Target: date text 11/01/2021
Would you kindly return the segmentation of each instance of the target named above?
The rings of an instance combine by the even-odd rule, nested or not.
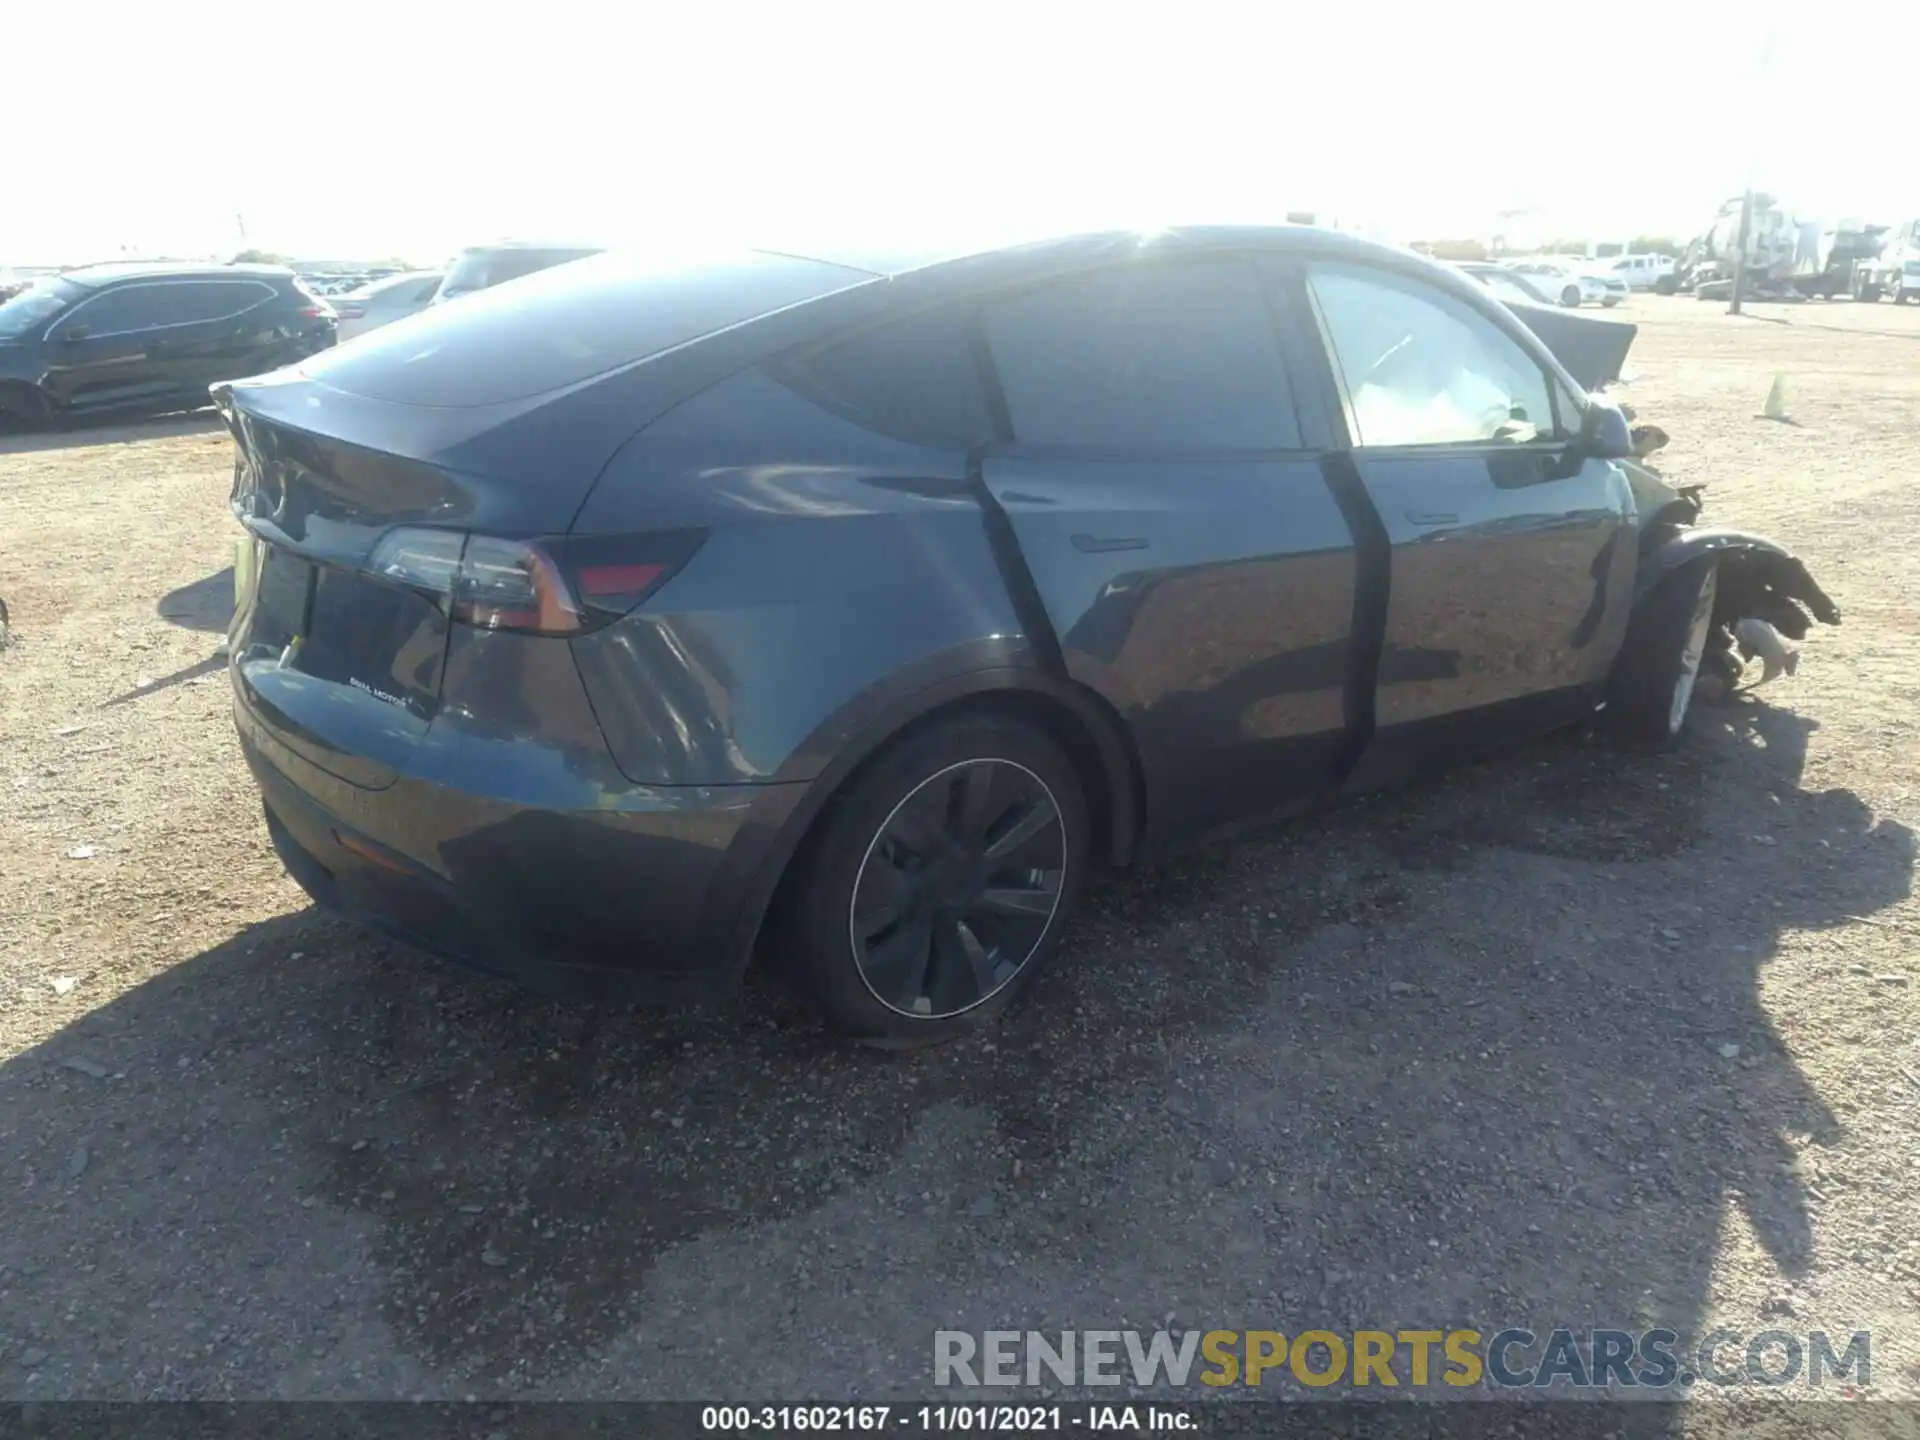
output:
[[[701,1410],[702,1431],[784,1433],[799,1431],[878,1432],[904,1430],[915,1433],[1147,1430],[1165,1432],[1191,1431],[1200,1423],[1191,1411],[1159,1406],[1094,1404],[1078,1406],[1041,1406],[958,1404],[910,1406],[860,1405],[708,1406]]]

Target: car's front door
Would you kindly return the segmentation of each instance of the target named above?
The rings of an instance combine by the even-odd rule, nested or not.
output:
[[[103,409],[148,403],[168,389],[170,381],[152,352],[161,310],[160,287],[143,283],[115,287],[88,298],[67,311],[47,332],[47,361],[44,384],[60,406],[76,410]]]
[[[1389,589],[1373,716],[1374,734],[1355,783],[1480,748],[1582,713],[1599,694],[1627,624],[1635,560],[1632,493],[1618,463],[1585,457],[1577,444],[1580,405],[1561,379],[1481,306],[1415,274],[1346,263],[1311,263],[1304,272],[1306,302],[1314,312],[1358,475],[1391,543]]]
[[[1129,725],[1144,770],[1150,845],[1194,839],[1297,804],[1334,784],[1347,753],[1357,563],[1354,535],[1319,460],[1330,435],[1324,411],[1294,403],[1275,304],[1249,261],[1228,257],[1132,260],[986,303],[979,321],[1002,437],[983,458],[982,477],[1007,524],[1069,674],[1104,697]]]

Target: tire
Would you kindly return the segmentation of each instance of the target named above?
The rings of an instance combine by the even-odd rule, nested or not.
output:
[[[1568,285],[1561,293],[1561,300],[1564,306],[1571,308],[1579,307],[1581,300],[1581,291],[1578,286]]]
[[[1893,298],[1895,305],[1903,306],[1909,303],[1910,292],[1906,287],[1902,286],[1894,290]]]
[[[1710,562],[1697,562],[1678,569],[1658,582],[1633,616],[1614,673],[1608,711],[1615,729],[1625,738],[1638,743],[1668,744],[1680,736],[1692,707],[1693,693],[1711,636],[1713,611],[1717,595],[1717,568]]]
[[[1604,308],[1612,308],[1620,303],[1619,297],[1609,295],[1601,301]]]
[[[45,427],[51,419],[51,407],[43,391],[30,384],[0,385],[0,433],[33,431]]]
[[[1089,860],[1090,822],[1082,782],[1073,764],[1043,729],[1011,716],[979,712],[953,716],[901,739],[865,768],[831,804],[803,860],[791,914],[794,975],[832,1026],[863,1042],[897,1049],[939,1043],[976,1028],[1003,1009],[1031,980],[1054,950],[1083,888]]]

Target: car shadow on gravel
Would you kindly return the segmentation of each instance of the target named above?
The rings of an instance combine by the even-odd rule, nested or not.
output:
[[[1691,1329],[1734,1207],[1791,1285],[1815,1274],[1814,1203],[1797,1163],[1802,1146],[1840,1143],[1844,1124],[1804,1078],[1761,1000],[1765,966],[1784,932],[1848,925],[1908,895],[1915,837],[1847,792],[1800,789],[1807,721],[1742,703],[1667,754],[1623,753],[1578,733],[1102,886],[1059,962],[997,1026],[953,1047],[900,1057],[842,1047],[774,983],[757,977],[733,1004],[676,1015],[565,1006],[447,968],[309,910],[251,927],[86,1016],[0,1070],[0,1180],[9,1198],[0,1279],[36,1348],[85,1357],[67,1392],[222,1393],[243,1339],[258,1373],[347,1346],[355,1306],[378,1318],[383,1341],[459,1387],[536,1394],[615,1343],[628,1347],[622,1394],[717,1394],[729,1373],[758,1396],[783,1352],[827,1395],[849,1384],[817,1350],[819,1334],[852,1326],[898,1390],[924,1390],[934,1327],[1161,1323],[1281,1328],[1529,1323]],[[688,1329],[741,1350],[742,1366],[688,1365],[673,1336]],[[756,1302],[731,1267],[770,1266]]]
[[[121,420],[67,420],[45,428],[22,431],[0,430],[0,456],[44,452],[90,446],[138,443],[181,436],[218,432],[225,425],[216,411],[210,408],[133,422]]]
[[[234,611],[234,567],[229,565],[219,571],[168,592],[155,606],[155,614],[173,624],[197,632],[224,633],[228,630]]]

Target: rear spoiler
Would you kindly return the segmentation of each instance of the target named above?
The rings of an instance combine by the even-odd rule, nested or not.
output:
[[[1639,329],[1634,323],[1575,314],[1562,309],[1514,302],[1507,306],[1540,340],[1585,391],[1596,391],[1621,378],[1622,368]]]

